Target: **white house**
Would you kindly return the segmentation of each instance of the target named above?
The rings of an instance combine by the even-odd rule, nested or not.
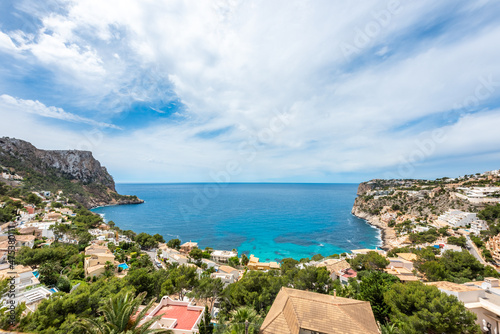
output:
[[[444,223],[453,227],[463,227],[470,224],[478,219],[476,213],[464,212],[460,210],[449,210],[438,217],[438,221]]]
[[[214,250],[211,254],[211,259],[216,262],[224,263],[228,263],[229,259],[233,257],[237,257],[238,255],[238,253],[234,251],[218,250]]]
[[[492,333],[500,333],[500,327],[498,319],[500,318],[500,289],[498,279],[494,278],[485,278],[484,281],[471,282],[463,284],[459,284],[448,282],[434,282],[425,284],[436,286],[440,290],[446,294],[456,296],[459,301],[463,302],[466,308],[477,315],[476,322],[486,333],[489,327]]]

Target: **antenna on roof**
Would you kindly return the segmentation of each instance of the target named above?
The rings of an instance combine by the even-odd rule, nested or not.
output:
[[[336,294],[336,289],[334,289],[334,298],[336,298],[337,292]]]

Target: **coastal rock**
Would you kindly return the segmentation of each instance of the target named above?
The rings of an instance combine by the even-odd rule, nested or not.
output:
[[[54,191],[61,190],[68,196],[81,203],[88,208],[106,205],[129,204],[144,203],[135,196],[126,196],[120,195],[116,192],[114,180],[104,167],[95,159],[90,151],[68,150],[42,150],[25,141],[13,138],[3,137],[0,141],[0,165],[14,168],[19,174],[25,178],[24,185],[33,190],[50,190]]]
[[[385,223],[381,220],[379,215],[372,214],[368,212],[363,210],[362,207],[357,201],[359,202],[358,198],[357,198],[351,212],[353,215],[364,220],[369,224],[378,228],[381,232],[382,245],[381,248],[385,250],[388,250],[392,248],[396,240],[396,233],[394,229],[390,227]]]
[[[368,223],[381,229],[384,248],[388,249],[398,245],[395,228],[387,226],[391,220],[397,221],[402,219],[417,218],[429,222],[436,220],[438,216],[451,209],[455,209],[470,212],[476,212],[484,206],[473,204],[456,196],[456,188],[461,184],[447,183],[436,181],[405,179],[398,179],[386,180],[377,179],[361,183],[358,187],[357,196],[353,206],[352,214],[367,221]]]

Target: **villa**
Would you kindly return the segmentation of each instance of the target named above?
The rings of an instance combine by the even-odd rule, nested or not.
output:
[[[180,252],[187,254],[189,254],[193,249],[198,247],[198,243],[190,241],[185,243],[180,246]]]
[[[227,285],[231,284],[235,282],[236,282],[237,278],[234,277],[234,275],[220,272],[221,273],[213,273],[209,276],[213,279],[222,279],[220,280],[224,283],[224,287],[227,287]]]
[[[111,252],[106,246],[100,246],[94,244],[86,247],[85,252],[86,257],[84,262],[85,276],[99,276],[105,272],[105,268],[106,262],[110,262],[114,264],[115,260],[115,256]]]
[[[14,270],[10,269],[10,265],[6,263],[7,264],[0,265],[0,279],[10,278],[14,277],[16,294],[24,290],[29,287],[34,286],[40,283],[33,273],[31,268],[26,266],[18,265],[14,266]]]
[[[237,269],[234,268],[229,266],[220,266],[218,270],[218,273],[223,274],[228,274],[233,276],[235,281],[239,279],[240,273]]]
[[[377,325],[369,302],[334,296],[282,287],[270,309],[260,329],[260,334],[306,334],[316,333],[329,334],[339,333],[362,334],[376,334],[380,333]]]
[[[212,260],[216,262],[223,263],[228,263],[229,259],[233,257],[237,257],[238,255],[238,253],[234,251],[216,250],[214,250],[210,255]]]
[[[248,269],[251,270],[263,270],[280,269],[280,265],[276,262],[271,262],[267,263],[259,262],[259,258],[255,257],[254,255],[250,255],[249,261],[247,265]]]
[[[345,270],[350,268],[351,267],[349,263],[345,260],[335,259],[329,259],[324,261],[317,264],[316,267],[326,267],[330,274],[330,277],[334,280],[338,278],[341,274],[342,270]]]
[[[459,301],[463,302],[466,308],[477,315],[476,323],[484,330],[491,329],[491,333],[500,333],[500,326],[498,320],[500,317],[500,291],[499,280],[495,278],[485,278],[485,281],[478,281],[461,284],[453,283],[444,281],[427,283],[425,284],[435,286],[441,291],[449,295],[455,296]]]
[[[473,222],[478,220],[476,213],[466,212],[459,210],[449,210],[438,217],[438,222],[440,222],[453,227],[463,227],[469,225]]]
[[[198,326],[204,314],[204,307],[192,305],[191,302],[172,300],[169,296],[164,296],[159,303],[141,322],[145,322],[156,316],[161,315],[161,318],[150,327],[152,329],[166,329],[171,330],[173,334],[193,334],[198,333]]]

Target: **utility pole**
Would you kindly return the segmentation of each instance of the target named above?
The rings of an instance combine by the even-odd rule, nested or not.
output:
[[[245,320],[245,334],[248,334],[249,323],[248,320]]]

